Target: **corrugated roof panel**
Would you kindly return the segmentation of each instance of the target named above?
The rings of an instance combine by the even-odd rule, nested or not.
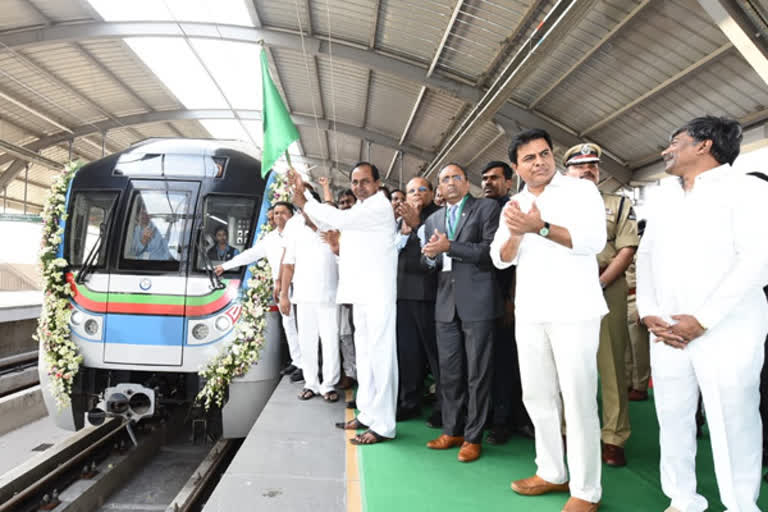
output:
[[[374,15],[375,3],[368,0],[315,0],[310,3],[312,28],[313,33],[329,36],[335,39],[339,38],[368,46]]]
[[[0,98],[0,111],[3,115],[0,118],[0,138],[13,142],[18,144],[18,140],[41,134],[46,134],[55,132],[59,130],[48,123],[24,110],[19,107]]]
[[[342,162],[354,162],[358,159],[360,147],[360,138],[336,132],[332,130],[328,132],[328,140],[330,151],[331,159]]]
[[[31,2],[52,22],[61,22],[65,21],[93,19],[92,11],[88,7],[85,2],[78,1],[46,0],[26,0]]]
[[[381,0],[376,42],[377,48],[407,57],[413,58],[427,65],[430,63],[445,31],[451,16],[456,0],[425,0],[417,3],[409,2],[405,0]]]
[[[320,118],[325,115],[317,86],[315,59],[311,56],[304,57],[300,52],[274,47],[271,51],[278,69],[280,79],[285,91],[289,108],[292,112],[312,115],[315,110]],[[277,75],[273,78],[277,81]]]
[[[305,126],[297,126],[301,137],[301,143],[307,156],[312,156],[318,158],[327,158],[325,136],[324,131],[315,129],[315,127]]]
[[[436,149],[444,138],[465,105],[462,100],[434,90],[428,90],[425,94],[420,107],[408,133],[406,141],[419,147],[432,150]]]
[[[169,123],[179,131],[182,136],[190,138],[209,138],[210,134],[201,125],[198,121],[175,121],[170,123]]]
[[[330,58],[317,57],[320,82],[327,118],[361,127],[364,121],[368,79],[368,70],[342,60],[334,59],[332,66]]]
[[[476,80],[486,71],[503,47],[512,30],[521,22],[530,2],[511,2],[499,3],[486,0],[468,0],[463,3],[438,61],[438,67],[459,75]]]
[[[280,1],[276,2],[272,1],[261,0],[256,3],[262,25],[289,29],[294,30],[299,30],[299,24],[304,32],[307,33],[310,27],[309,14],[306,8],[308,2],[302,1]]]
[[[486,164],[492,161],[502,161],[509,164],[508,149],[511,139],[508,134],[503,134],[484,151],[479,152],[473,157],[474,161],[467,161],[468,171],[471,175],[478,177],[478,183],[481,176],[480,172]]]
[[[559,37],[562,41],[542,59],[536,67],[529,71],[529,77],[514,90],[512,97],[516,100],[527,105],[531,103],[538,95],[546,89],[594,46],[638,4],[641,0],[612,0],[597,2],[577,25],[569,27],[563,26],[557,27]],[[609,49],[610,42],[604,48]],[[525,38],[531,35],[527,32]]]
[[[420,174],[428,162],[421,159],[410,154],[405,154],[403,161],[403,179],[402,186],[404,191],[409,180]],[[399,180],[399,162],[398,166],[393,173]]]
[[[636,20],[630,24],[607,45],[581,66],[545,99],[539,106],[542,111],[555,116],[567,125],[579,130],[586,129],[682,70],[710,54],[726,41],[719,29],[702,17],[707,13],[692,12],[681,18],[685,8],[695,12],[692,0],[681,3],[671,2],[651,5],[638,14]],[[594,100],[588,105],[584,104],[585,93]]]
[[[141,139],[137,138],[137,132],[140,133],[141,126],[135,126],[130,128],[120,128],[108,131],[108,141],[112,143],[112,144],[121,148],[126,148]],[[94,140],[100,139],[100,136],[96,135]]]
[[[420,84],[404,80],[397,76],[381,72],[374,72],[372,76],[367,118],[367,127],[399,139],[405,127],[421,88]]]
[[[486,147],[492,141],[499,136],[500,132],[499,128],[493,122],[486,122],[466,136],[454,150],[450,154],[448,160],[453,161],[466,166],[467,163],[477,158],[481,149]],[[445,161],[440,164],[445,164]]]
[[[382,178],[384,177],[396,153],[396,150],[376,144],[372,144],[371,151],[371,157],[367,160],[371,163],[377,166]],[[396,175],[396,172],[393,168],[393,175]]]
[[[160,80],[156,79],[150,70],[122,40],[99,40],[84,42],[80,44],[113,73],[121,81],[154,110],[167,110],[181,108],[181,105]]]
[[[24,0],[4,0],[2,3],[2,15],[0,18],[0,30],[6,30],[21,27],[38,25],[44,22],[33,8]]]

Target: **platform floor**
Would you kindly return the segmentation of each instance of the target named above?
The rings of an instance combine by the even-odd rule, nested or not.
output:
[[[72,432],[58,428],[52,417],[47,416],[0,436],[0,475],[1,475],[32,458],[39,455],[48,448],[72,435]]]

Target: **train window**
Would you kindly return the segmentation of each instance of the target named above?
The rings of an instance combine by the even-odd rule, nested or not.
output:
[[[100,239],[101,229],[107,230],[108,219],[118,197],[118,192],[80,192],[75,195],[73,210],[68,224],[67,247],[68,263],[73,266],[81,266]],[[106,250],[101,249],[94,253],[95,260],[93,265],[100,268],[104,265]],[[108,234],[104,231],[104,238]]]
[[[234,257],[245,249],[250,237],[253,216],[257,201],[252,198],[218,195],[208,195],[204,201],[203,245],[206,255],[213,265],[217,265]],[[205,262],[203,256],[198,253],[197,270],[205,270]]]
[[[167,270],[177,269],[180,258],[184,248],[184,234],[186,230],[185,224],[188,218],[190,193],[182,191],[140,190],[133,197],[122,255],[124,262],[146,260],[165,263],[160,265],[156,265],[158,269]],[[148,268],[145,264],[141,268]]]

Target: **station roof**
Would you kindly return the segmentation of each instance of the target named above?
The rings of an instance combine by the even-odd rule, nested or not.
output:
[[[301,141],[290,149],[297,163],[344,185],[352,163],[363,158],[376,164],[394,187],[419,174],[432,178],[443,162],[465,163],[475,184],[479,183],[479,170],[489,160],[505,160],[510,137],[524,128],[545,127],[554,136],[558,158],[568,146],[588,139],[604,147],[602,188],[612,190],[632,184],[641,169],[656,161],[671,132],[692,117],[709,114],[738,118],[746,127],[760,125],[768,119],[768,0],[418,0],[131,0],[3,0],[0,24],[0,186],[10,207],[19,208],[25,197],[30,213],[39,211],[53,177],[71,155],[90,161],[150,137],[175,137],[240,139],[261,146],[261,90],[258,55],[262,44],[268,51],[272,75],[300,131]]]

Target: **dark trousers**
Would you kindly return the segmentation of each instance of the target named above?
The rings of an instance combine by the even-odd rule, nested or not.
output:
[[[464,436],[466,442],[481,443],[484,423],[489,413],[491,401],[491,388],[493,368],[492,362],[495,320],[471,322],[463,322],[456,316],[452,322],[436,322],[442,398],[443,433],[453,436]]]
[[[426,301],[404,300],[397,300],[397,318],[396,322],[399,377],[399,386],[398,407],[406,409],[416,409],[421,407],[424,393],[424,383],[427,363],[438,387],[437,400],[435,407],[436,412],[440,410],[439,371],[435,325],[435,303]]]
[[[532,424],[523,403],[521,381],[517,349],[514,332],[514,322],[510,325],[503,325],[503,317],[496,322],[496,334],[494,348],[493,366],[494,366],[492,393],[493,425],[501,426],[518,427]]]

